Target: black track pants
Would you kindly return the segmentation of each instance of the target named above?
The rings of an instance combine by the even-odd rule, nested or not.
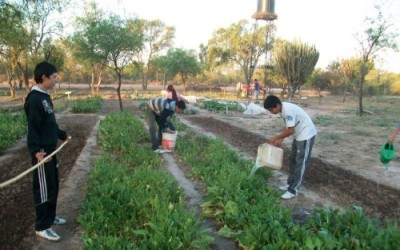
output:
[[[47,163],[43,164],[33,171],[33,194],[35,206],[36,213],[35,226],[35,230],[39,231],[47,229],[51,227],[54,221],[56,215],[56,211],[57,201],[59,189],[59,181],[58,174],[57,161],[55,157],[53,157],[52,161]]]

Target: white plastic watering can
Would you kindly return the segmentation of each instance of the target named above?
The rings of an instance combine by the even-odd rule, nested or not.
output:
[[[254,174],[257,169],[262,167],[266,167],[273,170],[278,170],[282,168],[283,156],[283,149],[272,145],[267,143],[265,143],[258,146],[257,156],[256,161],[254,165],[250,174],[250,177]]]

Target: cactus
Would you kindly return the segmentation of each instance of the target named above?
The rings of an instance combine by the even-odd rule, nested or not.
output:
[[[286,78],[290,88],[289,95],[289,99],[290,101],[295,92],[300,86],[304,84],[313,71],[317,62],[319,58],[319,53],[316,49],[315,46],[311,46],[296,39],[294,42],[283,41],[278,43],[274,51],[275,64],[277,65],[278,69],[284,76]]]

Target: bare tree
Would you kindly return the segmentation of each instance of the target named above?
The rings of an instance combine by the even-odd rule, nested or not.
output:
[[[362,60],[360,70],[360,80],[358,85],[359,97],[359,115],[362,116],[364,112],[363,109],[363,86],[365,79],[365,77],[368,73],[369,69],[368,65],[374,60],[378,52],[382,50],[387,48],[396,50],[397,46],[395,40],[398,34],[390,30],[392,25],[388,21],[384,16],[381,10],[381,6],[375,6],[378,13],[376,17],[367,17],[365,21],[367,25],[367,27],[362,34],[356,34],[355,36],[360,46],[360,52]]]

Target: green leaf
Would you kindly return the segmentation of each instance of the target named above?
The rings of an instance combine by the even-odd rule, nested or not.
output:
[[[238,216],[239,214],[239,207],[236,203],[232,201],[228,201],[225,206],[225,212],[227,216]]]
[[[225,224],[224,227],[219,230],[218,233],[219,236],[227,238],[231,238],[233,234],[232,230],[228,227]]]

